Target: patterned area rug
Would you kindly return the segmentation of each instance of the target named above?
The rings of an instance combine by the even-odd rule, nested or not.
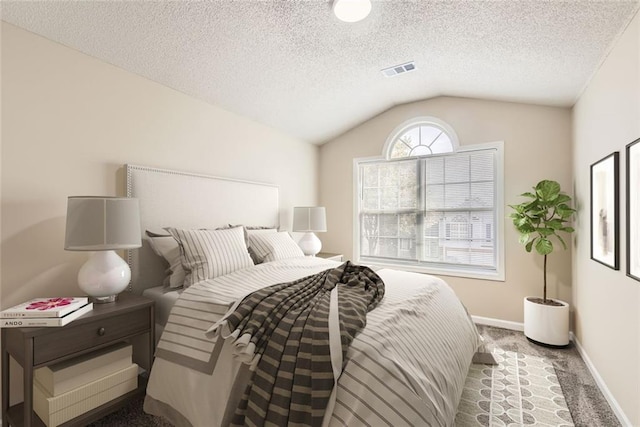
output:
[[[456,427],[465,427],[486,426],[490,427],[507,426],[512,427],[525,425],[567,427],[574,425],[553,366],[545,359],[495,348],[493,353],[498,365],[488,365],[472,364],[466,381],[455,422]]]

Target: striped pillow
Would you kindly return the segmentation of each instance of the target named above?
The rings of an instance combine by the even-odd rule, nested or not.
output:
[[[255,265],[262,263],[264,261],[259,257],[258,257],[254,249],[251,245],[250,241],[249,236],[256,234],[271,233],[275,233],[278,231],[277,228],[271,227],[249,227],[245,226],[245,236],[248,248],[249,253]]]
[[[171,288],[178,288],[183,286],[185,276],[185,272],[182,266],[180,249],[177,241],[170,235],[160,236],[147,230],[147,238],[153,251],[165,260],[169,267],[166,271],[167,275],[163,284],[168,286]]]
[[[240,269],[251,267],[253,263],[249,255],[244,238],[244,232],[242,227],[214,230],[189,230],[170,228],[165,229],[179,242],[182,259],[182,264],[186,273],[184,284],[185,288],[200,281],[224,275]]]
[[[304,257],[305,255],[295,241],[291,237],[288,232],[262,233],[249,234],[249,244],[259,262],[267,262],[296,257]]]

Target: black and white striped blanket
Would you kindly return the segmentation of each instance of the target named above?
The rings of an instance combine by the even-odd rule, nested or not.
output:
[[[346,262],[338,267],[291,282],[266,287],[247,296],[220,324],[226,330],[221,336],[234,341],[239,354],[248,362],[255,364],[255,370],[231,421],[232,425],[291,425],[321,426],[329,399],[342,366],[333,366],[332,362],[345,360],[349,345],[365,325],[367,312],[373,309],[384,296],[384,284],[378,275],[369,268]],[[331,349],[330,334],[336,334],[341,344],[339,349]],[[330,330],[330,316],[337,316],[339,330]],[[341,351],[340,355],[332,355],[336,350]]]

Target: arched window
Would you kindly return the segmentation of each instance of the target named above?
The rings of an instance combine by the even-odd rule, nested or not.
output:
[[[458,140],[454,130],[446,123],[436,118],[430,117],[420,117],[409,120],[397,127],[390,135],[385,145],[384,154],[387,159],[394,159],[410,157],[430,156],[428,155],[451,153],[457,151],[458,145]]]
[[[501,142],[487,144],[459,146],[456,133],[449,125],[434,117],[418,117],[398,125],[387,138],[381,157],[356,159],[355,187],[356,207],[354,213],[355,235],[355,260],[363,263],[385,265],[417,271],[498,280],[504,280],[503,221],[503,146]]]

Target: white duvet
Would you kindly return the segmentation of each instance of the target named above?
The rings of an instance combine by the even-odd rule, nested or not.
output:
[[[385,283],[385,296],[376,309],[368,314],[366,327],[354,340],[347,354],[347,362],[338,381],[336,400],[328,424],[334,426],[452,426],[470,363],[479,343],[477,332],[465,309],[449,286],[442,280],[432,276],[387,269],[376,271]],[[231,346],[221,345],[221,353],[211,358],[216,343],[205,337],[205,331],[225,313],[229,304],[260,287],[293,280],[340,265],[334,261],[305,257],[263,264],[209,281],[200,282],[184,291],[173,309],[160,342],[147,389],[145,410],[156,415],[163,415],[178,426],[208,427],[222,425],[229,396],[235,396],[243,390],[232,390],[241,362],[233,358]],[[200,372],[212,361],[217,362],[211,374]],[[191,365],[194,369],[182,365]]]

